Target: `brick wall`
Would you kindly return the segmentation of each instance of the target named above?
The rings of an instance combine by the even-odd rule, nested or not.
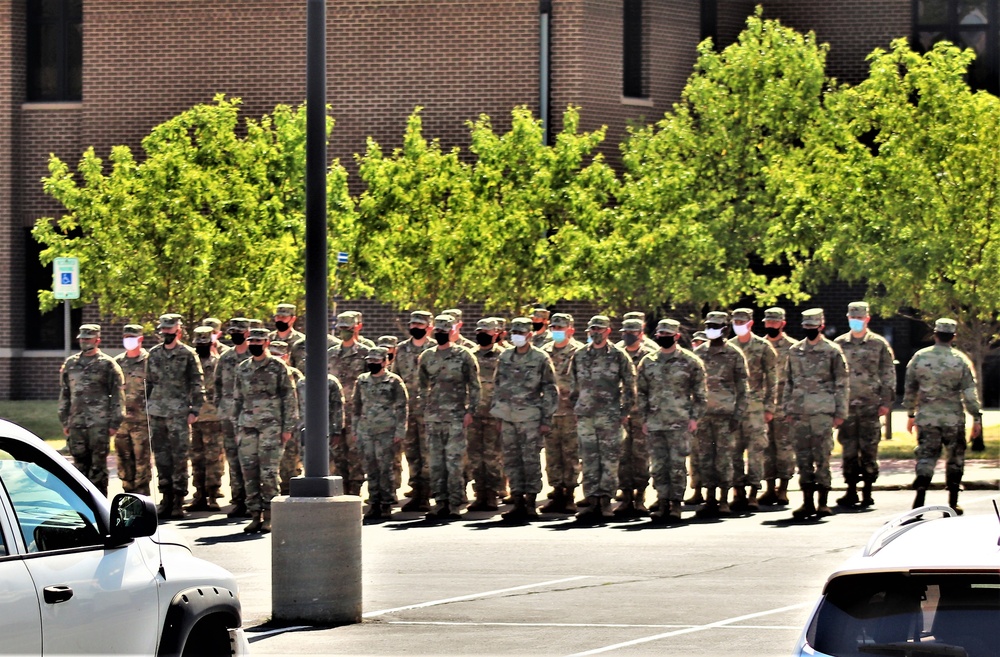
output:
[[[0,4],[0,291],[0,316],[17,318],[24,303],[19,278],[23,256],[16,211],[18,134],[18,109],[24,98],[24,68],[25,32],[21,28],[24,22],[24,3],[16,0],[3,0]],[[10,397],[13,373],[12,350],[20,338],[15,331],[0,331],[0,399]]]

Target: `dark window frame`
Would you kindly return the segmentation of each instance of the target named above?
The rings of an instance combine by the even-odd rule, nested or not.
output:
[[[76,102],[82,100],[82,0],[26,0],[26,97],[28,102]],[[42,83],[41,78],[46,73],[55,79],[49,84]],[[46,43],[43,33],[47,27],[50,32]],[[54,61],[44,61],[47,53]]]
[[[1000,95],[1000,0],[987,0],[986,24],[960,24],[958,14],[959,5],[963,0],[941,0],[947,4],[945,22],[921,22],[919,13],[922,0],[911,0],[912,34],[911,39],[915,50],[922,52],[926,51],[921,39],[921,34],[927,32],[941,32],[944,39],[960,47],[965,47],[961,39],[961,33],[980,32],[985,34],[986,39],[984,56],[978,55],[970,68],[967,79],[974,90],[985,90],[996,95]]]
[[[649,94],[647,72],[646,41],[643,0],[623,0],[622,7],[623,26],[622,45],[623,52],[622,87],[622,93],[624,97],[633,98],[647,98]]]

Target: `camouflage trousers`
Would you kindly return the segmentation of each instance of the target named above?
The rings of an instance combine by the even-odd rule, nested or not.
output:
[[[653,484],[657,492],[657,498],[662,504],[668,501],[681,501],[686,487],[686,475],[685,464],[692,440],[690,432],[685,429],[679,429],[648,431],[647,442],[651,455]]]
[[[794,440],[800,486],[815,486],[827,489],[831,487],[830,459],[833,447],[833,416],[824,414],[789,416],[787,421],[790,434]]]
[[[550,433],[544,436],[547,481],[551,487],[564,487],[573,488],[578,484],[581,471],[576,417],[572,415],[556,415],[553,419]]]
[[[767,435],[768,441],[764,453],[764,479],[780,479],[789,480],[795,475],[795,452],[794,443],[785,421],[776,419],[768,423]]]
[[[735,433],[732,462],[733,472],[733,486],[738,487],[750,487],[759,489],[764,478],[764,455],[768,445],[763,404],[751,402],[746,413]]]
[[[346,493],[348,489],[353,489],[352,494],[357,494],[364,482],[364,471],[360,452],[358,448],[357,439],[350,424],[349,415],[345,414],[345,426],[341,433],[333,437],[330,452],[330,472],[343,478]]]
[[[849,484],[855,484],[859,481],[868,482],[875,482],[879,473],[878,448],[881,437],[881,427],[877,413],[869,414],[850,414],[838,430],[838,441],[842,446],[844,480]]]
[[[95,425],[85,426],[70,426],[66,442],[70,453],[73,457],[76,468],[94,484],[105,496],[107,495],[109,475],[107,467],[107,459],[110,447],[109,428],[105,423]]]
[[[615,414],[577,418],[577,430],[579,441],[583,475],[582,480],[584,496],[614,496],[617,486],[617,470],[623,438],[623,429],[620,416]]]
[[[225,458],[224,439],[221,421],[197,421],[191,427],[191,452],[192,482],[195,489],[195,499],[215,500],[221,497],[221,483],[225,469]]]
[[[281,428],[277,423],[269,426],[257,428],[243,427],[238,428],[239,444],[239,453],[246,495],[246,506],[251,512],[270,511],[271,501],[277,494],[277,471],[282,447]]]
[[[711,413],[704,416],[698,425],[696,438],[698,463],[696,468],[699,474],[700,486],[725,490],[731,487],[733,471],[732,458],[735,444],[734,417],[730,414]]]
[[[406,458],[408,469],[408,485],[415,490],[424,489],[429,489],[430,474],[428,454],[427,429],[422,413],[411,413],[407,421],[407,428],[403,444],[403,451]]]
[[[688,460],[689,464],[688,470],[689,470],[691,488],[696,491],[703,487],[701,474],[699,470],[700,465],[699,461],[698,440],[694,435],[691,441],[690,452]]]
[[[119,479],[122,483],[124,492],[132,492],[150,496],[150,484],[152,476],[152,465],[148,426],[144,418],[139,420],[126,420],[120,426],[115,436],[115,448],[117,455],[117,468]]]
[[[503,468],[505,448],[501,441],[498,419],[488,415],[482,416],[476,414],[466,431],[467,441],[467,478],[474,481],[474,489],[479,493],[490,491],[496,492],[502,489],[504,478]]]
[[[245,500],[245,490],[242,469],[239,457],[239,449],[236,440],[235,426],[231,420],[221,419],[225,454],[230,476],[231,502],[235,504]]]
[[[451,421],[437,422],[426,421],[431,493],[439,505],[446,502],[455,510],[461,506],[465,490],[464,474],[467,443],[461,419],[459,418]]]
[[[367,477],[369,501],[371,505],[390,504],[396,500],[395,489],[396,491],[394,468],[396,448],[393,440],[395,432],[391,430],[386,432],[368,433],[358,436],[358,444],[364,464],[364,471]]]
[[[190,447],[190,429],[185,415],[167,417],[149,416],[152,449],[157,471],[158,489],[164,497],[174,497],[179,501],[184,499],[188,490],[188,462]]]
[[[965,454],[966,448],[965,425],[938,427],[918,426],[917,445],[914,451],[916,459],[916,475],[925,479],[929,483],[934,473],[937,461],[944,448],[946,455],[946,486],[950,489],[957,489],[961,483],[964,474]]]
[[[642,431],[643,422],[636,418],[630,418],[625,428],[625,433],[618,465],[618,487],[623,491],[630,491],[636,489],[645,489],[649,484],[650,475],[649,458],[646,435]]]
[[[542,447],[542,439],[539,420],[521,422],[503,421],[501,431],[505,469],[512,495],[540,493],[542,488],[542,473],[540,455]]]
[[[289,494],[290,490],[290,480],[294,477],[302,474],[302,448],[301,441],[304,434],[304,429],[302,430],[293,432],[292,438],[284,443],[279,463],[279,493],[283,495]]]

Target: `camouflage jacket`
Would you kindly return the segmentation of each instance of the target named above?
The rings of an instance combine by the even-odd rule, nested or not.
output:
[[[240,354],[235,347],[221,355],[216,366],[213,390],[214,397],[213,401],[219,416],[224,419],[235,421],[236,417],[233,404],[233,394],[235,383],[235,377],[237,366],[244,361],[252,357],[248,350]]]
[[[917,426],[959,426],[965,423],[965,411],[976,420],[981,420],[982,414],[975,373],[972,364],[966,355],[952,346],[940,344],[917,351],[906,367],[904,406],[910,416],[916,418]]]
[[[543,350],[533,346],[523,355],[515,349],[504,350],[500,356],[494,383],[495,387],[493,400],[490,410],[490,415],[509,422],[520,422],[540,420],[542,424],[549,425],[558,405],[558,391],[555,372],[551,360]]]
[[[393,361],[391,370],[400,376],[407,388],[409,399],[409,413],[410,417],[422,415],[419,391],[419,371],[418,360],[421,353],[434,347],[433,341],[427,340],[420,346],[414,345],[412,337],[398,344],[395,357]]]
[[[707,403],[707,389],[705,368],[701,360],[692,352],[678,346],[671,354],[658,351],[646,356],[640,363],[637,373],[637,412],[640,419],[647,424],[649,430],[667,430],[686,429],[690,420],[698,421],[704,415]]]
[[[480,386],[481,390],[479,403],[475,414],[480,417],[489,417],[494,395],[494,380],[501,354],[506,350],[495,344],[485,350],[478,348],[472,353],[476,359],[479,369]]]
[[[221,419],[215,401],[216,370],[221,356],[212,354],[207,358],[199,358],[204,377],[205,387],[205,402],[198,417],[198,421],[217,421]]]
[[[304,373],[305,371],[306,349],[306,344],[304,335],[294,342],[289,342],[289,365],[298,369]],[[327,350],[341,343],[340,340],[333,335],[327,334]]]
[[[298,404],[294,385],[288,368],[282,360],[272,356],[266,356],[258,362],[252,358],[242,361],[237,368],[233,398],[233,403],[237,426],[243,428],[261,428],[278,425],[282,433],[289,433],[293,431],[298,421]]]
[[[848,415],[849,389],[849,372],[846,360],[839,346],[822,336],[820,341],[813,346],[804,338],[790,348],[785,370],[783,394],[780,404],[784,415],[805,415],[824,414],[843,419]]]
[[[654,343],[654,345],[651,349],[646,343],[644,338],[647,336],[643,336],[644,339],[640,341],[640,346],[634,351],[629,351],[622,342],[615,346],[621,345],[620,347],[630,358],[634,367],[637,372],[639,364],[648,355],[659,351],[660,347]],[[635,411],[634,407],[631,411]]]
[[[713,414],[731,415],[739,420],[745,417],[749,402],[748,368],[742,351],[726,342],[717,346],[707,342],[698,347],[693,353],[702,360],[706,371],[707,393],[706,413]]]
[[[146,369],[147,401],[147,414],[156,417],[185,416],[190,413],[198,414],[205,401],[203,374],[197,353],[190,347],[182,343],[177,343],[173,349],[166,349],[162,343],[150,349]]]
[[[366,436],[391,433],[394,439],[401,441],[406,433],[407,415],[407,392],[401,378],[392,372],[385,372],[383,376],[372,376],[368,371],[359,376],[352,397],[353,430],[360,439]]]
[[[547,329],[546,330],[533,335],[531,341],[532,346],[542,349],[548,344],[553,342],[551,330]]]
[[[559,402],[554,416],[566,416],[574,414],[573,403],[571,399],[572,387],[570,368],[573,354],[585,345],[572,337],[564,348],[556,347],[554,342],[547,343],[543,349],[553,363],[559,395]]]
[[[110,429],[117,429],[123,420],[125,399],[124,392],[124,379],[122,371],[114,359],[98,349],[94,356],[85,356],[77,352],[65,360],[60,370],[60,393],[58,407],[59,420],[64,427],[81,427],[105,425]]]
[[[855,413],[876,414],[879,406],[891,408],[895,399],[896,377],[893,352],[885,338],[869,330],[861,339],[854,338],[849,332],[836,338],[835,342],[841,349],[845,357],[850,373],[850,410]]]
[[[728,342],[742,351],[747,361],[750,400],[762,405],[765,412],[774,413],[776,409],[778,372],[777,368],[778,356],[771,344],[766,339],[750,333],[751,339],[746,343],[741,343],[738,337],[731,338]]]
[[[329,435],[340,434],[344,427],[344,397],[342,387],[336,378],[328,374],[328,406],[329,410],[328,425]],[[304,428],[306,413],[306,402],[305,377],[295,382],[299,411],[299,427]]]
[[[336,377],[340,382],[344,391],[346,404],[350,405],[356,381],[360,375],[366,371],[366,358],[370,348],[358,340],[352,345],[346,348],[343,343],[331,347],[328,351],[328,372]]]
[[[607,342],[603,348],[595,348],[592,344],[588,344],[574,353],[570,366],[570,376],[572,388],[571,399],[574,404],[574,412],[579,417],[592,417],[600,415],[627,417],[635,402],[635,369],[628,355],[622,350]]]
[[[124,352],[115,357],[115,361],[122,370],[124,377],[125,411],[125,420],[146,423],[145,386],[145,374],[146,362],[149,352],[142,348],[138,356],[130,359]]]
[[[293,328],[290,328],[290,334],[285,337],[280,337],[277,330],[271,330],[269,333],[269,341],[273,341],[280,340],[286,342],[289,348],[300,340],[305,340],[305,334]]]
[[[472,354],[463,347],[454,345],[443,349],[433,348],[422,353],[418,360],[419,376],[418,390],[423,406],[424,419],[429,422],[439,422],[452,421],[468,412],[473,413],[479,404],[480,390],[478,366]]]
[[[783,332],[777,340],[772,340],[765,338],[774,349],[777,356],[776,367],[777,377],[777,382],[775,398],[777,404],[780,404],[784,382],[785,370],[788,358],[789,350],[796,342]]]

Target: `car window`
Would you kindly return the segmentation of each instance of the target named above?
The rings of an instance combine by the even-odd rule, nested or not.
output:
[[[19,528],[28,552],[41,552],[62,549],[103,545],[103,540],[97,524],[94,510],[55,473],[43,464],[19,459],[0,447],[0,481],[6,491],[16,515]]]

